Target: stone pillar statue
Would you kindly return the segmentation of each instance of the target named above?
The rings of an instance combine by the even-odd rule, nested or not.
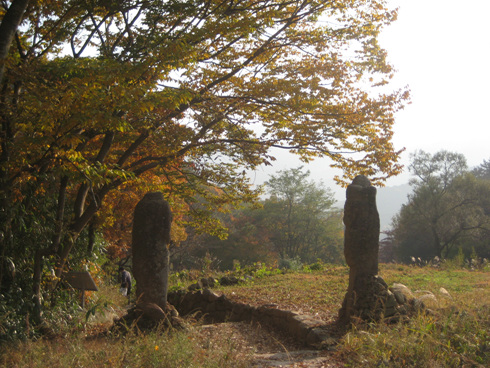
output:
[[[147,193],[135,208],[132,233],[132,243],[133,275],[136,281],[136,300],[139,305],[155,304],[164,311],[167,309],[167,300],[169,265],[169,255],[170,231],[172,219],[171,211],[169,205],[165,200],[162,193],[155,192],[153,193]]]
[[[370,274],[375,276],[378,272],[378,262],[379,240],[380,225],[379,216],[376,205],[376,189],[365,176],[360,175],[355,178],[352,183],[347,188],[343,220],[345,225],[344,244],[344,253],[347,263],[353,272],[365,275]]]
[[[350,268],[348,291],[345,296],[339,316],[342,321],[349,321],[354,316],[364,319],[377,319],[382,315],[387,291],[387,287],[383,280],[378,276],[378,261],[380,225],[379,216],[376,205],[376,189],[365,176],[360,175],[355,178],[347,188],[343,220],[345,225],[344,242],[344,252],[347,264]]]

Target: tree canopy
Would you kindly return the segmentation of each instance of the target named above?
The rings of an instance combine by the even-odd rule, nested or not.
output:
[[[347,179],[362,172],[378,182],[400,171],[398,155],[391,142],[394,114],[409,99],[407,90],[387,92],[385,85],[394,72],[377,40],[382,28],[396,19],[396,10],[388,10],[384,0],[318,1],[314,0],[162,1],[133,0],[120,2],[96,0],[44,1],[13,0],[4,2],[0,12],[0,94],[1,143],[0,166],[1,265],[0,281],[5,287],[3,265],[7,259],[33,259],[33,287],[37,309],[41,306],[41,283],[44,267],[48,264],[60,276],[70,256],[86,248],[79,239],[113,192],[120,189],[161,190],[178,210],[194,216],[180,216],[182,226],[189,225],[208,231],[214,227],[210,213],[221,210],[227,204],[251,200],[259,194],[247,182],[246,170],[270,164],[274,159],[269,150],[273,147],[288,149],[306,161],[323,155],[332,159],[332,165],[343,169]],[[199,197],[199,206],[192,204]],[[148,181],[156,176],[162,180]]]
[[[488,235],[490,231],[490,218],[489,213],[490,182],[483,178],[477,178],[468,170],[465,157],[457,153],[445,151],[438,152],[432,155],[423,151],[419,151],[412,155],[412,161],[410,168],[414,178],[411,182],[414,192],[408,196],[408,203],[404,205],[394,221],[394,228],[391,235],[400,256],[405,261],[411,257],[420,257],[426,259],[430,259],[436,256],[441,259],[454,256],[459,248],[464,249],[467,256],[474,251],[481,257],[486,257],[488,253]],[[480,172],[485,168],[485,163],[481,166],[475,172]]]

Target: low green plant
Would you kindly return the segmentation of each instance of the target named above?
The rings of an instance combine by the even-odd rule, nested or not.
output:
[[[248,275],[256,278],[260,278],[277,274],[281,273],[281,270],[273,266],[269,266],[265,263],[261,262],[256,262],[249,266],[246,266],[240,269],[240,272],[233,272],[237,276],[244,276]]]
[[[458,248],[458,252],[457,255],[452,258],[448,259],[444,259],[442,263],[441,262],[441,267],[442,269],[451,270],[455,270],[463,268],[465,264],[465,256],[462,247]]]
[[[294,257],[296,258],[283,258],[279,260],[278,264],[278,268],[290,271],[299,271],[302,269],[303,265],[299,257]]]
[[[233,262],[233,267],[232,271],[235,273],[240,273],[241,271],[241,264],[239,260],[234,259]]]
[[[263,277],[268,276],[276,275],[282,273],[280,272],[282,271],[277,268],[272,267],[268,267],[264,264],[261,268],[256,271],[255,276],[259,278]]]
[[[34,306],[32,302],[26,298],[21,288],[18,288],[10,293],[0,294],[0,341],[9,341],[17,339],[26,340],[31,333],[28,327],[30,323],[29,315],[33,309]]]
[[[311,271],[321,271],[325,269],[326,265],[319,259],[318,258],[317,262],[313,263],[308,266]]]

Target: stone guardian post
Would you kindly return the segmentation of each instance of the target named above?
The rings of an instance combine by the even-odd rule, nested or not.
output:
[[[382,278],[378,276],[378,261],[380,225],[379,216],[376,205],[376,189],[365,176],[360,175],[355,178],[352,183],[347,187],[343,221],[345,226],[344,241],[344,252],[347,264],[350,268],[348,289],[339,313],[339,320],[349,322],[353,316],[366,320],[377,320],[383,316],[388,295],[387,285]]]
[[[164,198],[162,193],[157,192],[147,193],[135,208],[132,233],[132,242],[133,274],[136,281],[136,302],[141,305],[153,303],[160,307],[164,312],[167,308],[167,301],[169,266],[169,255],[170,231],[172,219],[171,211],[168,203]]]

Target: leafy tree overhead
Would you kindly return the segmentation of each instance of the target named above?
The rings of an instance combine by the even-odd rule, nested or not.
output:
[[[447,258],[456,252],[458,248],[471,248],[468,252],[483,239],[490,229],[490,217],[487,211],[490,188],[487,181],[479,180],[472,174],[468,172],[465,156],[445,151],[441,151],[433,155],[420,151],[412,155],[411,171],[416,177],[410,182],[414,189],[407,204],[403,206],[394,223],[394,230],[392,234],[399,253],[405,261],[412,256],[428,259],[432,257]]]
[[[258,194],[248,186],[244,169],[253,169],[274,159],[269,151],[273,147],[288,149],[307,160],[325,155],[349,177],[362,172],[378,182],[399,172],[398,154],[391,143],[393,116],[408,98],[408,91],[376,92],[394,73],[377,41],[380,30],[396,18],[396,11],[387,10],[384,0],[322,1],[249,1],[102,1],[70,0],[38,1],[14,0],[3,2],[0,11],[0,61],[2,66],[0,96],[1,143],[0,166],[1,265],[7,260],[32,259],[33,289],[38,317],[42,301],[41,280],[46,264],[54,264],[56,275],[60,275],[70,258],[82,246],[78,240],[111,192],[128,184],[164,191],[170,200],[189,202],[189,224],[205,232],[217,228],[208,214],[230,204],[251,200]],[[42,242],[18,238],[23,225],[17,220],[27,215],[26,209],[38,211],[43,223]],[[163,185],[145,184],[144,175],[149,172],[166,179]],[[192,207],[192,198],[200,197],[200,206]]]

